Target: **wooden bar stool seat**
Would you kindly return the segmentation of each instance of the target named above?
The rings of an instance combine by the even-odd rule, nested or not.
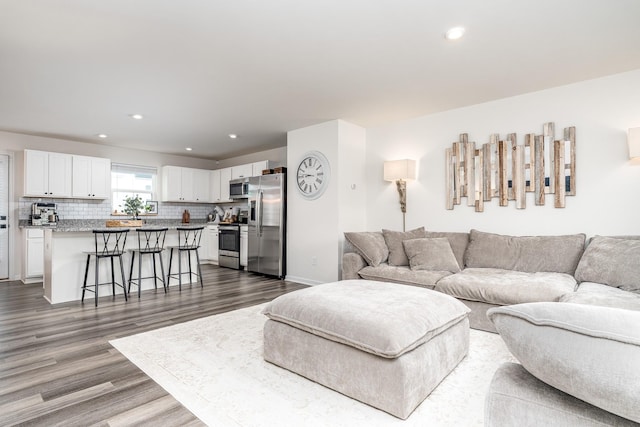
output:
[[[198,277],[202,288],[203,286],[203,282],[200,265],[198,250],[200,246],[200,242],[204,226],[197,226],[193,227],[177,227],[176,229],[178,233],[178,246],[169,246],[170,253],[169,264],[169,271],[167,277],[167,285],[169,285],[171,278],[177,276],[179,283],[179,288],[181,291],[182,277],[185,274],[189,274],[190,281],[193,274],[197,275]],[[176,250],[178,255],[178,273],[171,273],[171,269],[174,250]],[[182,252],[187,252],[189,272],[182,272]],[[197,273],[192,272],[192,260],[191,253],[195,252],[197,264]]]
[[[128,285],[128,292],[130,293],[132,283],[138,287],[138,299],[141,295],[141,285],[143,279],[154,279],[154,286],[157,291],[157,281],[161,280],[165,294],[167,291],[167,282],[166,284],[162,255],[166,234],[168,228],[137,228],[138,245],[138,249],[130,249],[131,257],[130,271]],[[151,255],[153,266],[153,276],[142,277],[142,260],[144,255]],[[133,273],[136,255],[138,255],[138,277],[133,279]],[[158,277],[156,263],[156,256],[158,257],[162,274]]]
[[[126,237],[129,229],[123,228],[110,228],[108,229],[99,229],[93,230],[94,240],[94,251],[85,252],[87,257],[82,293],[82,301],[84,301],[85,291],[94,292],[95,300],[95,306],[98,307],[98,292],[99,286],[111,284],[113,297],[115,298],[115,285],[122,287],[126,301],[127,299],[126,279],[124,272],[122,257],[125,252]],[[111,267],[111,282],[99,283],[99,267],[101,259],[109,259]],[[91,256],[95,257],[95,271],[94,290],[87,286],[87,282]],[[122,282],[118,284],[115,280],[114,258],[118,258],[120,265],[120,269]]]

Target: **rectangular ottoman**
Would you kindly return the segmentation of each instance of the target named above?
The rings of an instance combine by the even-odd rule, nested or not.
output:
[[[263,312],[269,318],[264,327],[264,359],[350,397],[387,412],[405,420],[413,411],[458,364],[467,355],[469,344],[468,308],[453,297],[428,289],[366,280],[348,280],[315,286],[281,296],[267,305]]]

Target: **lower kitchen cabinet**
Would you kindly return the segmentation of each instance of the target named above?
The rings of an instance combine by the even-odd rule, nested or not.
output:
[[[42,229],[25,229],[25,256],[24,275],[25,281],[32,281],[40,279],[42,277],[44,269],[44,233]]]
[[[208,253],[210,261],[216,264],[218,263],[218,225],[208,225],[205,230],[205,232],[207,235]]]
[[[248,226],[243,224],[240,228],[240,266],[246,268],[248,264]]]

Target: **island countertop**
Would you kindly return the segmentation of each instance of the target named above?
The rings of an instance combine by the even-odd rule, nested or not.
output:
[[[37,226],[29,224],[29,220],[19,220],[19,228],[51,230],[54,232],[90,232],[95,229],[102,229],[106,228],[106,219],[73,219],[71,220],[61,220],[54,226]],[[170,229],[175,229],[178,227],[201,226],[207,226],[206,219],[194,219],[188,223],[183,223],[179,220],[175,219],[143,219],[144,222],[143,227],[166,227]],[[135,231],[135,227],[125,227]]]

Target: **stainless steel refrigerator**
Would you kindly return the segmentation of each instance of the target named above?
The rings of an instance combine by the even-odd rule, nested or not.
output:
[[[249,207],[248,230],[248,271],[284,278],[286,267],[286,250],[285,246],[286,236],[285,226],[286,222],[286,176],[282,174],[272,174],[249,178]]]

